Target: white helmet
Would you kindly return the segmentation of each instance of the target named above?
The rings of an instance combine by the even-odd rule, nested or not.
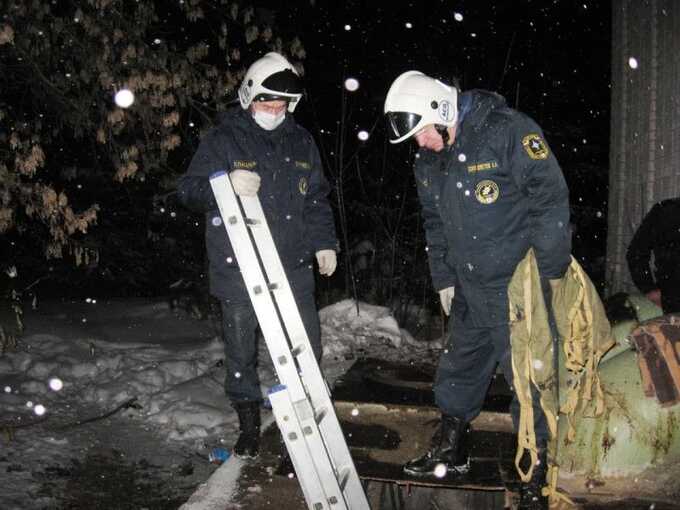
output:
[[[243,109],[248,109],[252,101],[265,101],[281,99],[288,101],[288,111],[293,112],[302,95],[302,85],[298,73],[285,57],[275,52],[269,52],[251,65],[247,71],[238,92],[240,102]]]
[[[458,116],[457,100],[458,92],[456,88],[445,84],[418,71],[409,71],[402,74],[392,83],[385,100],[384,111],[387,117],[390,128],[390,142],[394,144],[399,143],[409,138],[424,127],[431,124],[451,127],[456,124]]]

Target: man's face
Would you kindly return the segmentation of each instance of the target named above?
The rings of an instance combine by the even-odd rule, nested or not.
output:
[[[431,124],[426,126],[414,135],[414,139],[419,147],[431,150],[438,153],[444,149],[444,144],[442,136],[437,131],[434,126]]]
[[[260,111],[268,113],[277,116],[283,112],[287,107],[287,101],[283,100],[272,100],[270,101],[255,101],[251,103],[253,111]]]

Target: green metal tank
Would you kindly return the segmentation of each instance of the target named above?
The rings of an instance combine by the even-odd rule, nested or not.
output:
[[[568,442],[566,420],[560,423],[558,429],[559,439],[557,457],[559,468],[559,487],[572,497],[582,497],[590,501],[598,498],[610,502],[614,499],[652,500],[680,504],[680,404],[663,408],[656,397],[645,396],[638,358],[631,336],[632,331],[641,323],[660,316],[661,310],[643,296],[630,296],[628,302],[635,309],[639,321],[626,321],[613,325],[612,331],[617,343],[603,358],[598,370],[605,401],[605,412],[597,417],[593,417],[592,408],[581,409],[576,414],[574,424],[576,432],[574,440]],[[562,365],[560,381],[567,381],[567,375]],[[567,392],[564,387],[561,397]]]

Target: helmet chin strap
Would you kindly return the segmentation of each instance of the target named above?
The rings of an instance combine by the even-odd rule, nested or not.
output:
[[[439,133],[442,138],[443,142],[445,146],[448,145],[449,139],[450,139],[448,129],[446,126],[437,124],[435,126],[436,131]]]

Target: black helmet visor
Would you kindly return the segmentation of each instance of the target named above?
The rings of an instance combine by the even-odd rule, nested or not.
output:
[[[392,132],[391,140],[395,140],[401,138],[415,128],[422,118],[422,116],[417,114],[405,112],[388,112],[387,114],[388,122]]]
[[[277,92],[283,94],[301,94],[303,90],[300,78],[290,69],[287,69],[273,74],[266,78],[262,83],[263,87],[275,93]]]

